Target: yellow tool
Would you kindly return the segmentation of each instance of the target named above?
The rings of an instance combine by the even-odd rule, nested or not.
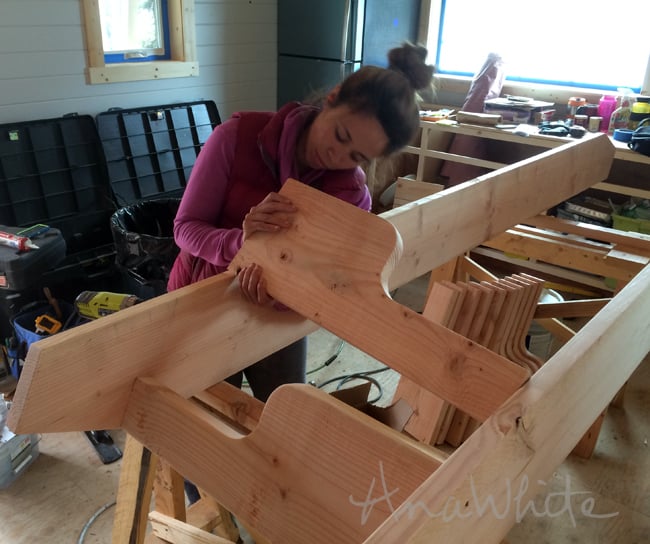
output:
[[[141,302],[141,300],[136,295],[108,292],[84,291],[77,296],[75,303],[76,308],[80,316],[89,319],[96,319],[113,313]]]

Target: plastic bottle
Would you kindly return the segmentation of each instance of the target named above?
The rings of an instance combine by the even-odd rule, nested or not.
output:
[[[607,132],[609,127],[610,119],[613,112],[617,106],[617,101],[615,95],[603,95],[599,101],[598,110],[598,116],[602,117],[600,131]]]
[[[635,130],[640,122],[644,119],[650,117],[650,96],[638,96],[636,102],[632,106],[628,126],[631,130]]]
[[[572,121],[573,121],[575,115],[579,107],[586,105],[587,101],[584,97],[570,97],[568,101],[567,108],[567,118]]]
[[[634,95],[632,91],[628,89],[618,89],[622,94],[617,99],[617,104],[618,106],[611,115],[608,129],[608,135],[613,135],[615,130],[624,128],[627,129],[631,112],[631,109]]]

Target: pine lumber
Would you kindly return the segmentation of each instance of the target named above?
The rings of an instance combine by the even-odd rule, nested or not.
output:
[[[372,486],[379,490],[378,476],[380,469],[390,480],[399,481],[399,488],[390,497],[398,505],[441,465],[436,455],[416,442],[310,385],[292,384],[282,386],[270,396],[258,426],[248,435],[237,434],[214,418],[209,412],[149,378],[139,378],[135,384],[123,425],[128,432],[163,458],[227,509],[271,542],[327,544],[334,542],[362,542],[390,513],[390,507],[383,503],[367,509],[352,504],[350,497],[363,502]]]
[[[189,397],[253,362],[316,329],[316,325],[295,312],[283,312],[243,304],[232,274],[225,273],[34,343],[29,352],[9,417],[9,425],[19,433],[68,431],[119,427],[133,383],[138,376],[152,376],[184,397]],[[384,214],[382,218],[397,229],[405,245],[398,267],[378,280],[392,287],[401,285],[456,257],[489,238],[607,177],[614,149],[603,134],[589,140],[573,142],[458,186]],[[476,407],[481,417],[508,394],[490,398],[488,405]],[[408,320],[397,305],[392,311],[401,321]],[[443,335],[437,330],[437,340],[428,347],[440,347]],[[455,394],[463,397],[465,393],[458,384]],[[445,334],[443,356],[449,355]],[[363,247],[363,239],[355,239],[355,247]],[[476,357],[486,352],[473,346]],[[457,349],[463,342],[457,337],[453,342]],[[546,191],[537,190],[543,184]]]
[[[421,486],[406,501],[364,544],[382,544],[386,542],[402,542],[412,544],[440,544],[454,542],[469,544],[497,543],[505,537],[517,516],[544,487],[544,483],[592,425],[650,350],[650,322],[647,311],[650,300],[650,267],[646,267],[614,298],[605,311],[597,314],[565,345],[507,402],[476,430],[460,448]],[[454,514],[446,517],[434,515],[445,510]],[[494,501],[496,511],[485,505],[488,499]],[[409,519],[409,523],[395,523],[395,519]]]

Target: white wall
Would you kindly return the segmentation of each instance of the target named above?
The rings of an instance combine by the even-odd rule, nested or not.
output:
[[[200,75],[195,78],[178,78],[128,83],[87,85],[84,72],[86,64],[80,0],[0,0],[0,124],[61,116],[71,112],[94,115],[113,107],[129,108],[201,100],[215,100],[222,119],[239,110],[274,110],[276,99],[277,39],[276,20],[277,0],[196,0],[196,36]]]

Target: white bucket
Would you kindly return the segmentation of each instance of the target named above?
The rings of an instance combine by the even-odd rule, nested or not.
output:
[[[549,360],[553,339],[553,335],[540,325],[533,322],[528,332],[527,341],[529,351],[544,361]],[[539,299],[539,303],[556,303],[564,301],[563,297],[556,291],[548,289],[543,289]]]

